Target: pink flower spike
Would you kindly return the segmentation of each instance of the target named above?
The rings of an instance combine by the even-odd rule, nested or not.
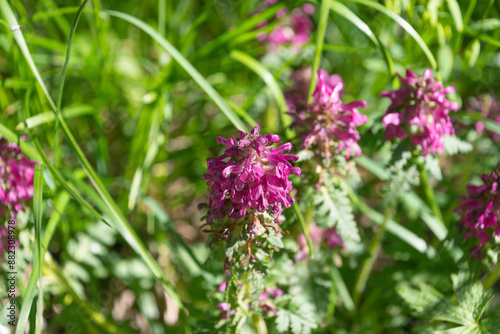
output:
[[[333,153],[338,154],[344,150],[348,159],[351,155],[357,156],[361,154],[361,150],[357,142],[360,138],[356,128],[368,121],[367,117],[359,112],[358,107],[366,108],[366,101],[353,101],[343,105],[340,95],[344,85],[339,75],[330,75],[323,69],[318,69],[318,79],[312,103],[308,103],[307,98],[308,91],[303,87],[308,87],[311,76],[310,69],[304,69],[294,73],[292,77],[295,82],[295,87],[286,92],[287,104],[290,109],[289,114],[295,119],[291,126],[296,128],[302,138],[302,148],[308,149],[312,146],[327,158]]]
[[[457,111],[459,107],[457,103],[447,100],[445,95],[454,91],[454,87],[443,88],[443,84],[432,77],[432,69],[427,69],[421,77],[407,69],[406,72],[406,78],[401,78],[402,82],[402,86],[398,91],[384,92],[380,95],[383,97],[389,97],[392,101],[382,121],[386,129],[386,141],[394,137],[403,138],[410,136],[414,145],[423,147],[423,156],[432,153],[437,153],[444,154],[444,136],[449,135],[454,135],[453,125],[448,114],[451,111]],[[412,129],[412,126],[416,127],[416,131]]]
[[[482,248],[489,242],[492,235],[500,233],[500,188],[499,190],[500,177],[498,173],[500,170],[500,165],[495,173],[485,174],[482,177],[484,185],[480,186],[467,185],[468,197],[464,197],[462,202],[457,210],[461,214],[462,219],[459,223],[459,228],[466,229],[465,238],[474,237],[479,241],[479,245],[472,251],[471,256],[477,258],[482,258]]]
[[[279,136],[272,134],[260,135],[260,130],[258,124],[250,133],[238,133],[239,141],[232,137],[228,140],[219,137],[217,142],[226,146],[226,150],[219,158],[207,158],[208,173],[202,176],[210,188],[210,194],[208,205],[212,209],[206,222],[210,223],[215,219],[219,219],[226,216],[235,220],[242,218],[247,214],[248,209],[252,212],[262,212],[267,211],[275,217],[277,223],[283,206],[288,207],[294,203],[290,195],[292,184],[288,179],[291,174],[300,175],[300,168],[291,166],[290,161],[298,161],[298,155],[283,153],[292,149],[290,142],[283,144],[275,149],[274,145],[281,142]],[[256,233],[258,229],[251,230]]]

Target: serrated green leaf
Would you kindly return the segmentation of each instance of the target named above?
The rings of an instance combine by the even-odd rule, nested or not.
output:
[[[275,321],[277,330],[282,333],[286,332],[289,330],[290,324],[290,313],[287,311],[282,309],[278,311],[278,316],[277,316]]]
[[[500,315],[495,317],[486,319],[482,321],[481,322],[480,326],[481,330],[481,333],[489,334],[500,333]]]
[[[320,191],[318,193],[314,204],[317,206],[318,224],[323,227],[328,228],[335,226],[344,241],[360,241],[357,225],[353,215],[348,192],[344,189],[329,184],[327,189],[327,184],[325,181],[325,185],[320,187]]]
[[[470,143],[461,140],[456,136],[444,136],[444,144],[445,152],[449,155],[454,155],[458,153],[467,153],[471,151],[473,147]]]

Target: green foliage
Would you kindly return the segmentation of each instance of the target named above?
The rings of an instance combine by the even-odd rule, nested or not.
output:
[[[481,319],[485,309],[493,297],[491,293],[483,290],[482,282],[470,278],[470,272],[463,270],[456,274],[452,275],[453,291],[454,295],[448,297],[431,286],[421,282],[417,289],[405,284],[397,287],[397,292],[411,308],[416,316],[424,318],[430,321],[441,321],[461,326],[451,328],[445,331],[437,331],[434,333],[482,333],[493,334],[498,327],[498,317]]]
[[[315,193],[314,205],[316,206],[316,220],[319,226],[326,228],[336,227],[343,240],[346,242],[359,242],[360,238],[356,221],[355,220],[347,191],[343,185],[338,183],[338,181],[325,173],[323,175],[323,185],[319,186],[319,191]]]

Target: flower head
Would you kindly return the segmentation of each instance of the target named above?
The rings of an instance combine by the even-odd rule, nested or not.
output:
[[[327,245],[328,249],[345,248],[344,242],[342,238],[335,227],[324,229],[312,223],[309,228],[309,234],[312,245],[319,245],[324,242]],[[309,250],[306,238],[304,234],[300,234],[297,239],[297,242],[299,246],[299,250],[295,256],[295,261],[298,262],[306,259],[309,255]]]
[[[292,166],[289,161],[298,161],[298,155],[283,153],[291,150],[292,146],[289,142],[274,148],[276,143],[281,143],[279,136],[274,134],[260,135],[258,124],[249,134],[238,130],[238,140],[234,136],[227,139],[220,137],[216,138],[218,143],[226,146],[226,150],[219,158],[207,158],[208,174],[202,175],[210,189],[210,195],[208,204],[211,210],[206,222],[210,224],[214,218],[222,218],[226,216],[235,220],[244,217],[249,211],[256,212],[268,212],[278,221],[282,211],[282,205],[289,207],[295,202],[290,195],[292,184],[288,179],[290,174],[300,175],[300,168]]]
[[[484,183],[482,186],[467,185],[468,197],[465,197],[458,210],[462,217],[459,227],[466,230],[465,238],[475,237],[479,240],[479,244],[472,252],[472,257],[481,258],[483,246],[490,241],[490,238],[493,233],[500,237],[500,180],[500,166],[495,173],[485,174],[481,177]]]
[[[386,139],[389,140],[393,137],[402,138],[406,138],[409,134],[414,145],[423,147],[423,154],[436,153],[444,154],[444,135],[454,135],[454,130],[448,114],[450,110],[457,111],[459,107],[457,103],[446,100],[446,94],[453,92],[456,88],[452,87],[443,88],[443,84],[432,77],[432,69],[427,69],[422,76],[418,76],[410,70],[406,70],[406,78],[402,78],[402,86],[399,90],[381,93],[381,97],[389,97],[392,101],[382,121],[386,129]]]
[[[500,105],[496,101],[494,97],[488,94],[483,94],[472,99],[467,106],[467,110],[480,112],[482,116],[486,119],[490,119],[497,124],[500,125]],[[484,121],[478,121],[475,126],[477,132],[481,134],[484,130]],[[494,142],[496,143],[500,141],[500,135],[496,133],[488,131],[489,134]]]
[[[30,160],[22,153],[17,145],[9,142],[1,137],[0,142],[0,204],[0,214],[2,214],[2,209],[6,209],[10,210],[11,218],[15,218],[17,212],[24,210],[24,202],[30,200],[33,196],[33,185],[34,167],[37,163]]]
[[[297,9],[291,12],[290,15],[286,16],[286,9],[279,10],[276,14],[276,19],[281,20],[271,33],[262,32],[256,38],[275,49],[281,45],[291,45],[294,52],[298,53],[302,48],[302,46],[308,43],[310,39],[313,24],[309,17],[314,11],[314,7],[310,4],[305,4],[302,9]],[[263,27],[267,25],[267,22],[262,22],[258,27]]]
[[[222,303],[217,304],[217,307],[220,311],[220,318],[223,319],[227,319],[233,316],[236,312],[236,310],[235,309],[231,309],[231,305],[229,303],[225,302],[220,302]]]
[[[310,75],[304,70],[295,73],[293,77],[296,83],[296,88],[287,92],[287,102],[290,110],[289,114],[295,119],[292,126],[296,128],[303,137],[302,147],[306,149],[314,145],[316,149],[323,152],[328,159],[331,154],[331,148],[337,153],[345,150],[347,159],[352,155],[357,156],[362,152],[357,142],[361,138],[355,128],[367,122],[367,117],[359,112],[358,107],[366,108],[366,101],[355,101],[345,104],[341,100],[340,95],[344,85],[339,75],[330,75],[324,70],[319,68],[317,85],[313,95],[313,102],[307,103],[307,89]]]

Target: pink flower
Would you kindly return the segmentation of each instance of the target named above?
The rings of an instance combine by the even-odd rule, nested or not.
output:
[[[220,315],[221,319],[227,319],[234,315],[236,312],[235,308],[231,310],[230,307],[231,307],[229,303],[225,302],[223,302],[218,304],[217,303],[217,308],[219,309],[221,313]]]
[[[452,87],[443,88],[443,84],[432,77],[432,69],[427,69],[421,77],[409,70],[406,71],[406,78],[401,78],[402,82],[402,86],[398,91],[383,92],[380,96],[391,98],[392,102],[387,111],[382,121],[386,129],[386,139],[389,140],[394,137],[403,138],[410,136],[414,145],[422,147],[424,156],[430,153],[437,153],[444,154],[444,135],[454,135],[454,130],[448,114],[450,110],[457,111],[459,107],[457,103],[446,100],[446,94],[453,92],[456,88]]]
[[[500,105],[498,105],[494,97],[488,94],[484,94],[471,99],[467,107],[468,110],[480,112],[482,116],[486,119],[490,119],[497,124],[500,125]],[[476,131],[481,134],[484,130],[484,122],[479,120],[476,124]],[[494,142],[496,143],[500,141],[500,135],[494,132],[488,131],[488,133],[491,137]]]
[[[305,4],[303,8],[294,10],[289,16],[286,16],[286,8],[279,10],[276,14],[276,19],[281,20],[281,22],[276,26],[272,32],[268,33],[262,33],[258,35],[257,39],[263,41],[266,45],[271,45],[274,51],[278,46],[287,44],[292,45],[292,50],[297,53],[301,51],[303,45],[307,44],[310,39],[313,24],[308,15],[314,14],[314,6],[310,4]],[[268,22],[263,22],[258,26],[261,28],[266,26]]]
[[[312,223],[309,228],[309,234],[312,245],[319,245],[324,242],[329,249],[344,248],[344,243],[342,238],[335,227],[323,229]],[[299,251],[294,257],[295,261],[298,262],[306,259],[309,254],[309,250],[306,238],[304,234],[300,234],[297,239],[297,242],[299,246]]]
[[[472,252],[472,257],[478,258],[482,258],[482,249],[484,245],[490,241],[490,238],[493,233],[500,237],[500,191],[499,187],[500,181],[500,165],[495,172],[481,176],[484,184],[480,186],[468,185],[467,189],[469,196],[463,197],[464,201],[460,205],[457,211],[461,214],[462,218],[459,224],[459,227],[466,230],[465,238],[475,237],[479,240],[479,244]]]
[[[264,310],[264,312],[268,313],[272,313],[276,316],[277,316],[277,312],[275,308],[273,306],[272,299],[274,299],[278,297],[283,295],[284,293],[282,290],[277,287],[274,289],[266,287],[262,292],[258,299],[259,303],[259,307]]]
[[[227,139],[221,137],[217,138],[218,143],[226,146],[226,150],[219,158],[207,158],[208,174],[202,175],[210,189],[210,195],[208,203],[211,210],[206,223],[212,223],[214,218],[222,218],[226,216],[235,220],[244,217],[249,209],[253,212],[269,212],[278,221],[282,211],[282,205],[289,207],[295,202],[290,195],[292,184],[288,179],[290,174],[300,175],[300,168],[292,166],[289,161],[298,161],[298,155],[283,153],[291,150],[292,146],[289,142],[274,149],[275,143],[281,143],[279,136],[274,134],[259,135],[259,125],[250,132],[246,133],[238,130],[238,140],[234,136]]]
[[[17,145],[9,142],[1,137],[0,142],[0,204],[0,214],[2,214],[2,209],[6,209],[10,211],[10,215],[13,220],[16,216],[16,213],[24,210],[24,203],[33,197],[33,187],[34,167],[37,163],[30,160],[22,153]]]
[[[344,85],[339,75],[330,75],[323,69],[318,69],[318,82],[313,97],[313,103],[307,103],[307,94],[310,78],[310,69],[296,72],[293,77],[296,83],[295,88],[287,92],[287,103],[290,110],[289,114],[295,119],[291,127],[296,127],[299,133],[303,138],[302,146],[305,150],[314,145],[316,149],[324,153],[327,159],[331,156],[331,148],[337,154],[345,150],[347,159],[352,155],[357,156],[361,154],[361,149],[357,143],[360,138],[356,128],[368,121],[367,117],[359,112],[358,107],[366,108],[366,101],[354,101],[343,105],[340,95]]]

